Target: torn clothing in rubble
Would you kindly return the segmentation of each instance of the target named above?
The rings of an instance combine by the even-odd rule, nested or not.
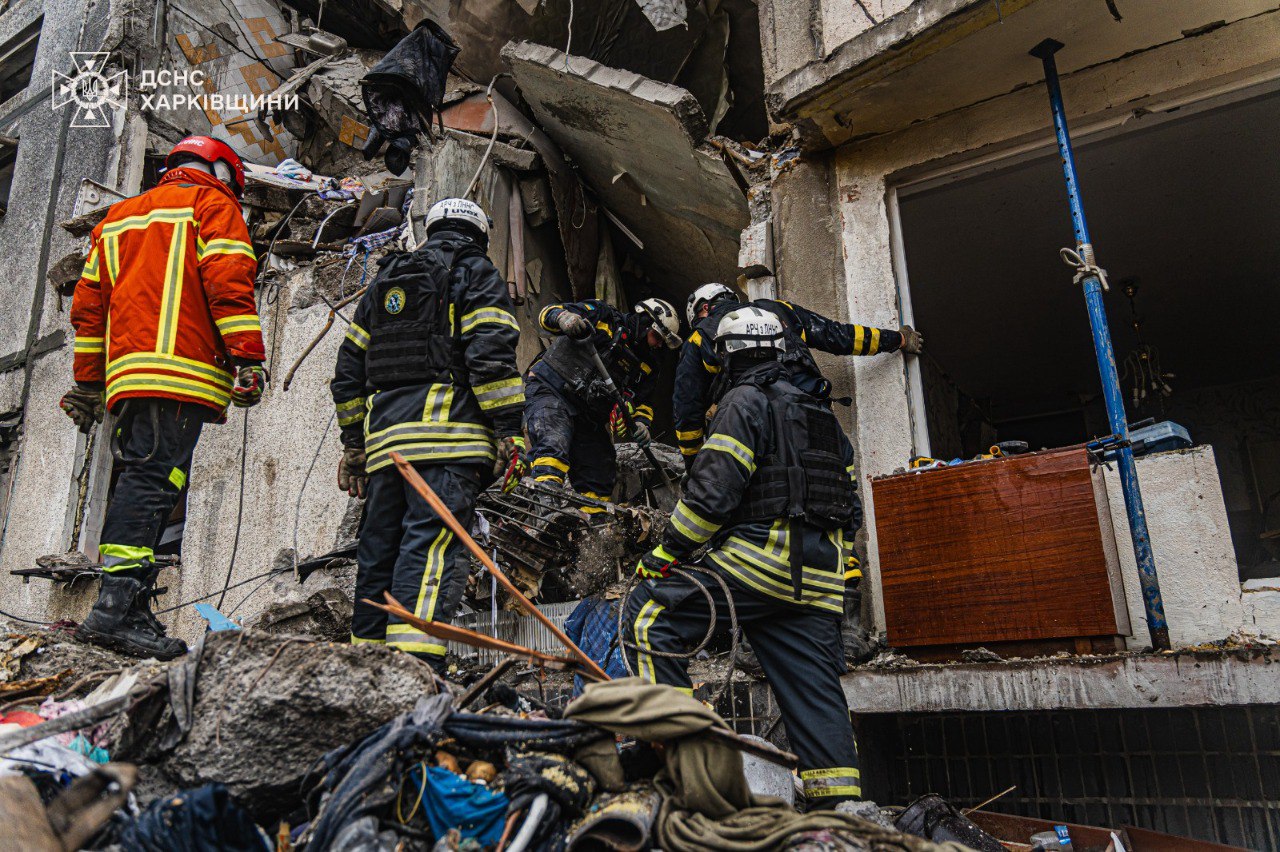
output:
[[[636,312],[625,313],[600,300],[554,304],[543,309],[538,321],[542,330],[556,339],[525,374],[529,397],[524,419],[531,443],[532,473],[537,480],[562,485],[568,477],[576,491],[595,499],[609,499],[616,481],[616,459],[608,419],[617,399],[607,387],[587,347],[594,346],[619,392],[633,405],[633,421],[650,426],[654,417],[650,400],[656,384],[659,361],[646,342],[642,327],[649,319]],[[565,312],[584,318],[593,329],[591,337],[579,343],[562,334],[558,320]]]
[[[655,847],[675,852],[711,852],[715,850],[758,852],[782,848],[787,839],[803,832],[821,830],[844,831],[863,841],[888,841],[881,845],[868,843],[868,848],[915,850],[960,850],[956,845],[938,845],[904,836],[851,815],[824,810],[801,815],[781,800],[752,794],[744,776],[742,755],[727,743],[704,735],[713,726],[728,727],[717,714],[691,697],[634,677],[589,685],[583,695],[569,704],[564,717],[643,741],[664,743],[664,765],[653,781],[663,797],[656,823]]]
[[[267,852],[273,847],[266,836],[255,824],[250,815],[233,800],[225,786],[215,783],[197,789],[180,791],[174,795],[156,800],[119,835],[118,842],[123,848],[140,852]]]
[[[529,719],[493,714],[483,715],[453,712],[451,695],[443,694],[420,699],[414,710],[390,721],[363,740],[325,755],[323,780],[311,794],[312,812],[319,812],[304,836],[308,848],[328,849],[347,825],[366,816],[390,816],[400,789],[401,780],[407,770],[434,753],[438,745],[448,739],[452,741],[451,748],[501,763],[509,749],[571,754],[581,747],[607,738],[605,731],[575,722]],[[396,830],[398,825],[389,819],[383,823]]]
[[[397,176],[405,171],[419,131],[431,135],[431,121],[441,110],[448,74],[460,49],[446,31],[433,21],[423,20],[412,32],[393,47],[360,81],[365,107],[373,128],[363,149],[365,159],[370,160],[377,155],[385,141],[389,146],[385,159],[388,170]]]
[[[783,321],[786,337],[786,352],[784,359],[792,383],[805,392],[821,398],[829,397],[831,384],[821,373],[811,353],[812,349],[836,355],[866,356],[897,351],[902,344],[902,336],[897,331],[834,321],[793,303],[771,300],[757,300],[750,304],[773,313]],[[713,401],[713,385],[722,365],[714,347],[714,339],[720,320],[730,311],[743,307],[742,303],[727,301],[713,305],[709,315],[695,322],[693,331],[681,349],[675,373],[673,407],[677,440],[688,467],[703,443],[706,414]]]

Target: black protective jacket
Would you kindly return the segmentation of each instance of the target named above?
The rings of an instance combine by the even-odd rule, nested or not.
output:
[[[903,340],[897,331],[838,322],[788,302],[771,300],[756,300],[752,305],[769,311],[782,319],[787,335],[787,366],[791,382],[801,390],[823,399],[830,395],[830,382],[823,377],[810,351],[814,349],[837,355],[871,355],[897,351]],[[687,464],[703,444],[706,413],[711,404],[712,385],[721,368],[714,347],[715,332],[723,316],[744,304],[733,302],[724,302],[714,306],[708,316],[696,322],[692,333],[681,349],[675,375],[673,407],[677,440]]]
[[[366,356],[375,312],[398,308],[378,303],[373,285],[358,304],[350,328],[340,348],[331,389],[345,445],[365,445],[369,473],[391,464],[390,451],[399,451],[408,461],[449,463],[494,461],[495,439],[520,434],[524,396],[522,380],[516,364],[516,347],[520,331],[511,308],[506,281],[470,235],[446,230],[435,233],[421,251],[435,248],[456,255],[450,275],[449,332],[452,339],[453,365],[440,380],[382,388],[369,381]],[[397,262],[394,254],[380,262],[384,271]],[[399,296],[411,300],[414,294],[405,292]]]
[[[594,345],[617,387],[634,406],[633,419],[650,425],[654,415],[650,404],[659,366],[640,333],[641,316],[633,312],[623,312],[601,300],[587,300],[579,302],[553,304],[543,309],[539,317],[540,327],[557,338],[531,369],[532,373],[589,412],[606,417],[614,402],[604,395],[598,369],[587,353],[587,342],[573,341],[563,335],[558,324],[559,317],[566,311],[585,318],[594,328],[589,345]]]
[[[770,410],[769,393],[803,394],[787,381],[787,369],[774,361],[748,369],[721,398],[708,429],[709,435],[691,469],[682,499],[676,505],[661,542],[666,556],[682,562],[704,545],[710,548],[703,561],[715,566],[738,585],[755,594],[798,606],[813,607],[839,616],[843,610],[846,560],[852,553],[853,533],[862,520],[859,510],[843,529],[825,529],[800,519],[743,517],[743,509],[765,484],[758,472],[779,454],[779,442],[788,439],[779,433]],[[854,478],[852,453],[846,440],[843,462],[848,477]]]

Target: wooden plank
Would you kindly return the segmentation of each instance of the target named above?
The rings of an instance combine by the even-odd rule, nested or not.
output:
[[[873,490],[888,638],[893,647],[952,645],[1115,635],[1118,631],[1099,514],[1087,453],[1078,447],[877,478]]]

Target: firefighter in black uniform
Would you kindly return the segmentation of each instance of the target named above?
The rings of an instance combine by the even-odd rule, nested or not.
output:
[[[726,376],[707,438],[689,473],[683,498],[677,503],[659,546],[641,559],[636,571],[644,579],[629,599],[625,617],[632,633],[628,658],[638,676],[690,690],[687,661],[648,654],[649,650],[677,653],[707,633],[708,601],[690,577],[670,572],[706,546],[707,552],[694,564],[723,578],[731,591],[737,616],[778,701],[792,750],[800,757],[800,775],[810,807],[827,807],[862,796],[856,748],[839,677],[844,670],[840,638],[845,565],[855,518],[852,456],[828,405],[794,386],[782,361],[786,333],[776,314],[748,305],[725,315],[717,329],[716,346]],[[717,632],[726,632],[731,624],[723,590],[711,577],[699,580],[715,599]]]
[[[907,325],[896,331],[838,322],[788,302],[772,300],[758,300],[752,304],[777,315],[785,327],[787,350],[784,358],[792,383],[807,393],[826,399],[832,386],[822,375],[810,351],[814,349],[832,354],[862,356],[899,351],[915,355],[922,351],[924,337]],[[676,369],[673,408],[677,440],[687,468],[692,463],[702,442],[713,382],[720,369],[713,343],[716,327],[725,314],[739,306],[739,299],[733,290],[718,282],[701,285],[689,298],[686,311],[692,332],[682,348]]]
[[[654,412],[649,402],[657,377],[660,351],[680,346],[679,319],[670,303],[657,299],[645,299],[627,314],[599,300],[549,305],[538,317],[543,330],[558,337],[526,373],[527,401],[525,409],[525,424],[531,445],[532,473],[536,480],[563,485],[567,476],[575,490],[589,498],[609,500],[616,480],[616,456],[610,433],[625,438],[622,416],[589,350],[593,346],[626,400],[638,442],[647,443]]]
[[[464,526],[471,526],[477,494],[498,476],[518,478],[524,466],[520,419],[525,395],[515,358],[519,329],[511,310],[506,281],[485,255],[490,220],[476,204],[463,199],[446,199],[432,206],[427,217],[428,242],[414,252],[388,255],[360,303],[340,351],[331,387],[345,450],[339,468],[339,488],[367,499],[359,537],[352,641],[385,643],[423,658],[440,671],[446,650],[443,643],[361,602],[365,598],[380,602],[386,590],[421,619],[448,622],[457,612],[469,572],[465,549],[395,468],[390,455],[395,450],[413,465]]]

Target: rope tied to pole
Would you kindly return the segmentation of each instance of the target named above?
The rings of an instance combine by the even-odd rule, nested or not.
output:
[[[1087,249],[1083,252],[1064,246],[1060,251],[1060,256],[1065,264],[1075,269],[1076,273],[1073,279],[1074,284],[1079,285],[1089,277],[1096,277],[1099,281],[1102,290],[1107,293],[1110,289],[1106,271],[1091,260],[1086,260],[1084,255],[1091,254]]]

